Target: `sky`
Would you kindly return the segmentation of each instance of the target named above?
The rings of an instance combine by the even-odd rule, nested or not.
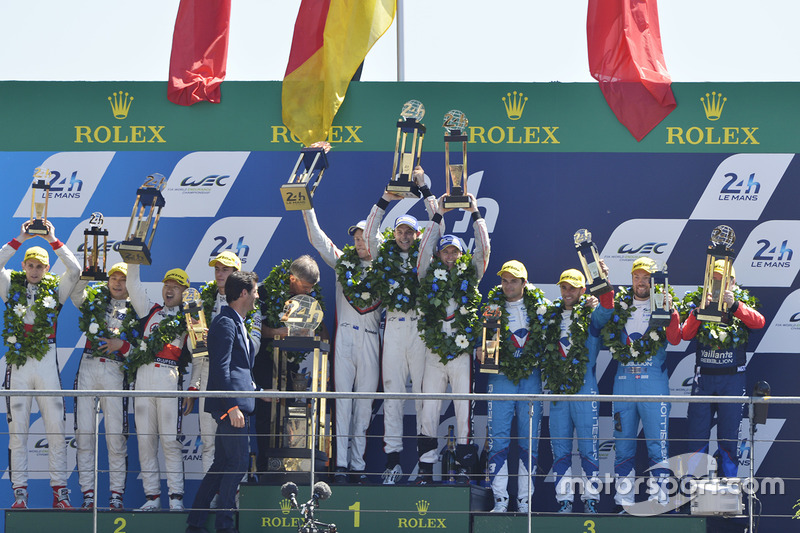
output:
[[[586,22],[587,0],[400,0],[405,34],[404,81],[485,82],[590,82],[586,46]],[[0,0],[0,49],[2,53],[0,80],[158,81],[167,79],[173,27],[180,0]],[[674,82],[728,81],[800,81],[800,33],[796,27],[800,16],[800,3],[796,0],[663,0],[658,4],[665,61]],[[299,0],[233,0],[226,80],[282,80],[285,71]],[[397,81],[397,20],[367,56],[362,81]]]

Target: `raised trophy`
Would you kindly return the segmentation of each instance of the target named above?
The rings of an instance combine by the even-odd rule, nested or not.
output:
[[[499,306],[495,305],[488,305],[483,312],[482,350],[483,356],[479,363],[479,369],[481,373],[491,373],[495,374],[499,373],[499,359],[501,316],[502,312]]]
[[[669,290],[667,266],[665,262],[660,270],[651,273],[650,284],[650,306],[651,312],[650,321],[650,325],[655,327],[668,325],[671,319],[671,311],[668,298]]]
[[[404,104],[400,119],[397,123],[397,133],[392,174],[391,179],[386,188],[387,192],[410,198],[418,198],[420,194],[417,186],[414,182],[412,176],[414,168],[418,165],[420,160],[423,140],[426,129],[421,121],[425,113],[424,105],[416,100],[410,100]],[[410,151],[405,147],[410,136]]]
[[[151,264],[151,258],[150,249],[160,217],[161,210],[165,205],[165,200],[161,192],[166,184],[166,178],[162,175],[157,173],[148,176],[143,185],[137,191],[137,195],[134,205],[125,240],[120,243],[118,250],[124,261],[130,264]]]
[[[579,229],[574,235],[574,242],[587,282],[587,289],[593,296],[598,296],[613,290],[612,285],[600,267],[599,262],[600,258],[596,246],[592,241],[592,234],[586,229]]]
[[[32,185],[31,198],[31,213],[30,222],[26,229],[26,233],[33,235],[47,235],[49,231],[46,224],[47,220],[48,205],[50,189],[50,182],[52,175],[48,169],[40,168],[36,168],[33,175],[34,181]]]
[[[81,276],[82,280],[104,281],[108,279],[106,271],[108,230],[102,228],[104,221],[103,215],[99,211],[91,214],[89,221],[90,228],[84,230],[84,243],[83,270]]]
[[[208,355],[208,350],[207,343],[205,339],[208,328],[205,318],[202,299],[199,291],[193,288],[188,288],[183,292],[182,299],[189,340],[193,357],[203,357]],[[193,315],[197,314],[198,318],[195,320]]]
[[[330,144],[326,142],[319,142],[302,149],[296,164],[287,183],[282,185],[280,189],[286,211],[295,210],[309,210],[313,208],[312,200],[315,191],[321,181],[323,173],[329,167],[326,154],[330,149]]]
[[[723,296],[725,289],[729,286],[732,275],[732,264],[736,254],[732,247],[735,241],[735,234],[732,228],[726,225],[720,225],[712,230],[710,239],[712,244],[708,247],[703,292],[697,314],[698,320],[712,322],[720,322],[729,310]],[[722,268],[721,279],[715,279],[714,275],[716,262],[721,262]]]
[[[468,137],[467,132],[468,120],[465,114],[458,110],[450,110],[444,117],[443,126],[445,130],[444,140],[445,146],[445,159],[446,191],[443,201],[443,207],[449,209],[470,208],[470,200],[467,194],[467,149]],[[462,158],[460,163],[450,163],[450,142],[462,142]]]

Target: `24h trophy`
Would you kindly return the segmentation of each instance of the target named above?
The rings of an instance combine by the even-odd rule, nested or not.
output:
[[[119,252],[125,262],[131,264],[151,264],[151,258],[150,249],[160,217],[161,210],[165,205],[165,200],[161,192],[165,186],[166,178],[162,175],[157,173],[147,177],[143,185],[138,189],[125,239],[119,246]]]
[[[613,287],[600,267],[599,262],[600,258],[595,244],[591,241],[592,235],[587,229],[579,229],[574,235],[574,242],[587,282],[587,288],[591,294],[597,296],[613,290]]]
[[[732,247],[735,241],[735,234],[732,228],[726,225],[720,225],[713,229],[710,238],[712,244],[708,247],[703,292],[697,314],[699,321],[720,322],[729,309],[723,296],[725,290],[729,285],[732,274],[732,264],[736,254]],[[715,266],[718,261],[722,266],[721,279],[717,280],[714,276]]]
[[[420,160],[423,140],[426,129],[424,125],[420,122],[424,116],[425,112],[424,104],[416,100],[410,100],[404,104],[401,114],[401,118],[397,123],[397,134],[392,174],[391,179],[386,188],[387,192],[410,198],[417,198],[420,194],[417,186],[412,179],[413,170],[418,165]],[[405,147],[410,135],[411,141],[409,150]]]
[[[467,147],[468,137],[467,132],[468,120],[464,113],[458,110],[452,110],[445,114],[443,126],[445,130],[444,140],[445,144],[445,161],[446,193],[443,199],[443,207],[449,209],[466,208],[470,207],[470,200],[467,194]],[[450,163],[450,142],[462,142],[462,156],[461,163]]]

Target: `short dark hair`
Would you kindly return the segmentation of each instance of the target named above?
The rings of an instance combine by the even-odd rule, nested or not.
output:
[[[230,304],[239,298],[243,290],[250,291],[259,281],[258,276],[256,273],[249,271],[233,271],[228,277],[225,284],[225,294],[227,303]]]
[[[315,284],[319,283],[320,275],[319,268],[317,263],[310,255],[306,254],[294,260],[290,267],[290,273],[301,280],[308,283]]]

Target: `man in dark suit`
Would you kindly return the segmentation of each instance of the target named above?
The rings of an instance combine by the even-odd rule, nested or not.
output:
[[[234,517],[235,497],[238,485],[247,470],[249,453],[248,438],[248,417],[254,411],[255,398],[213,397],[205,400],[205,411],[210,413],[218,423],[213,464],[204,477],[195,497],[192,511],[188,515],[186,533],[208,533],[204,526],[212,498],[219,492],[215,523],[217,533],[229,533],[236,532]],[[227,304],[213,320],[208,331],[209,375],[207,391],[255,391],[252,375],[255,350],[245,328],[244,317],[253,308],[257,294],[258,276],[254,272],[236,271],[229,276],[225,284]]]

